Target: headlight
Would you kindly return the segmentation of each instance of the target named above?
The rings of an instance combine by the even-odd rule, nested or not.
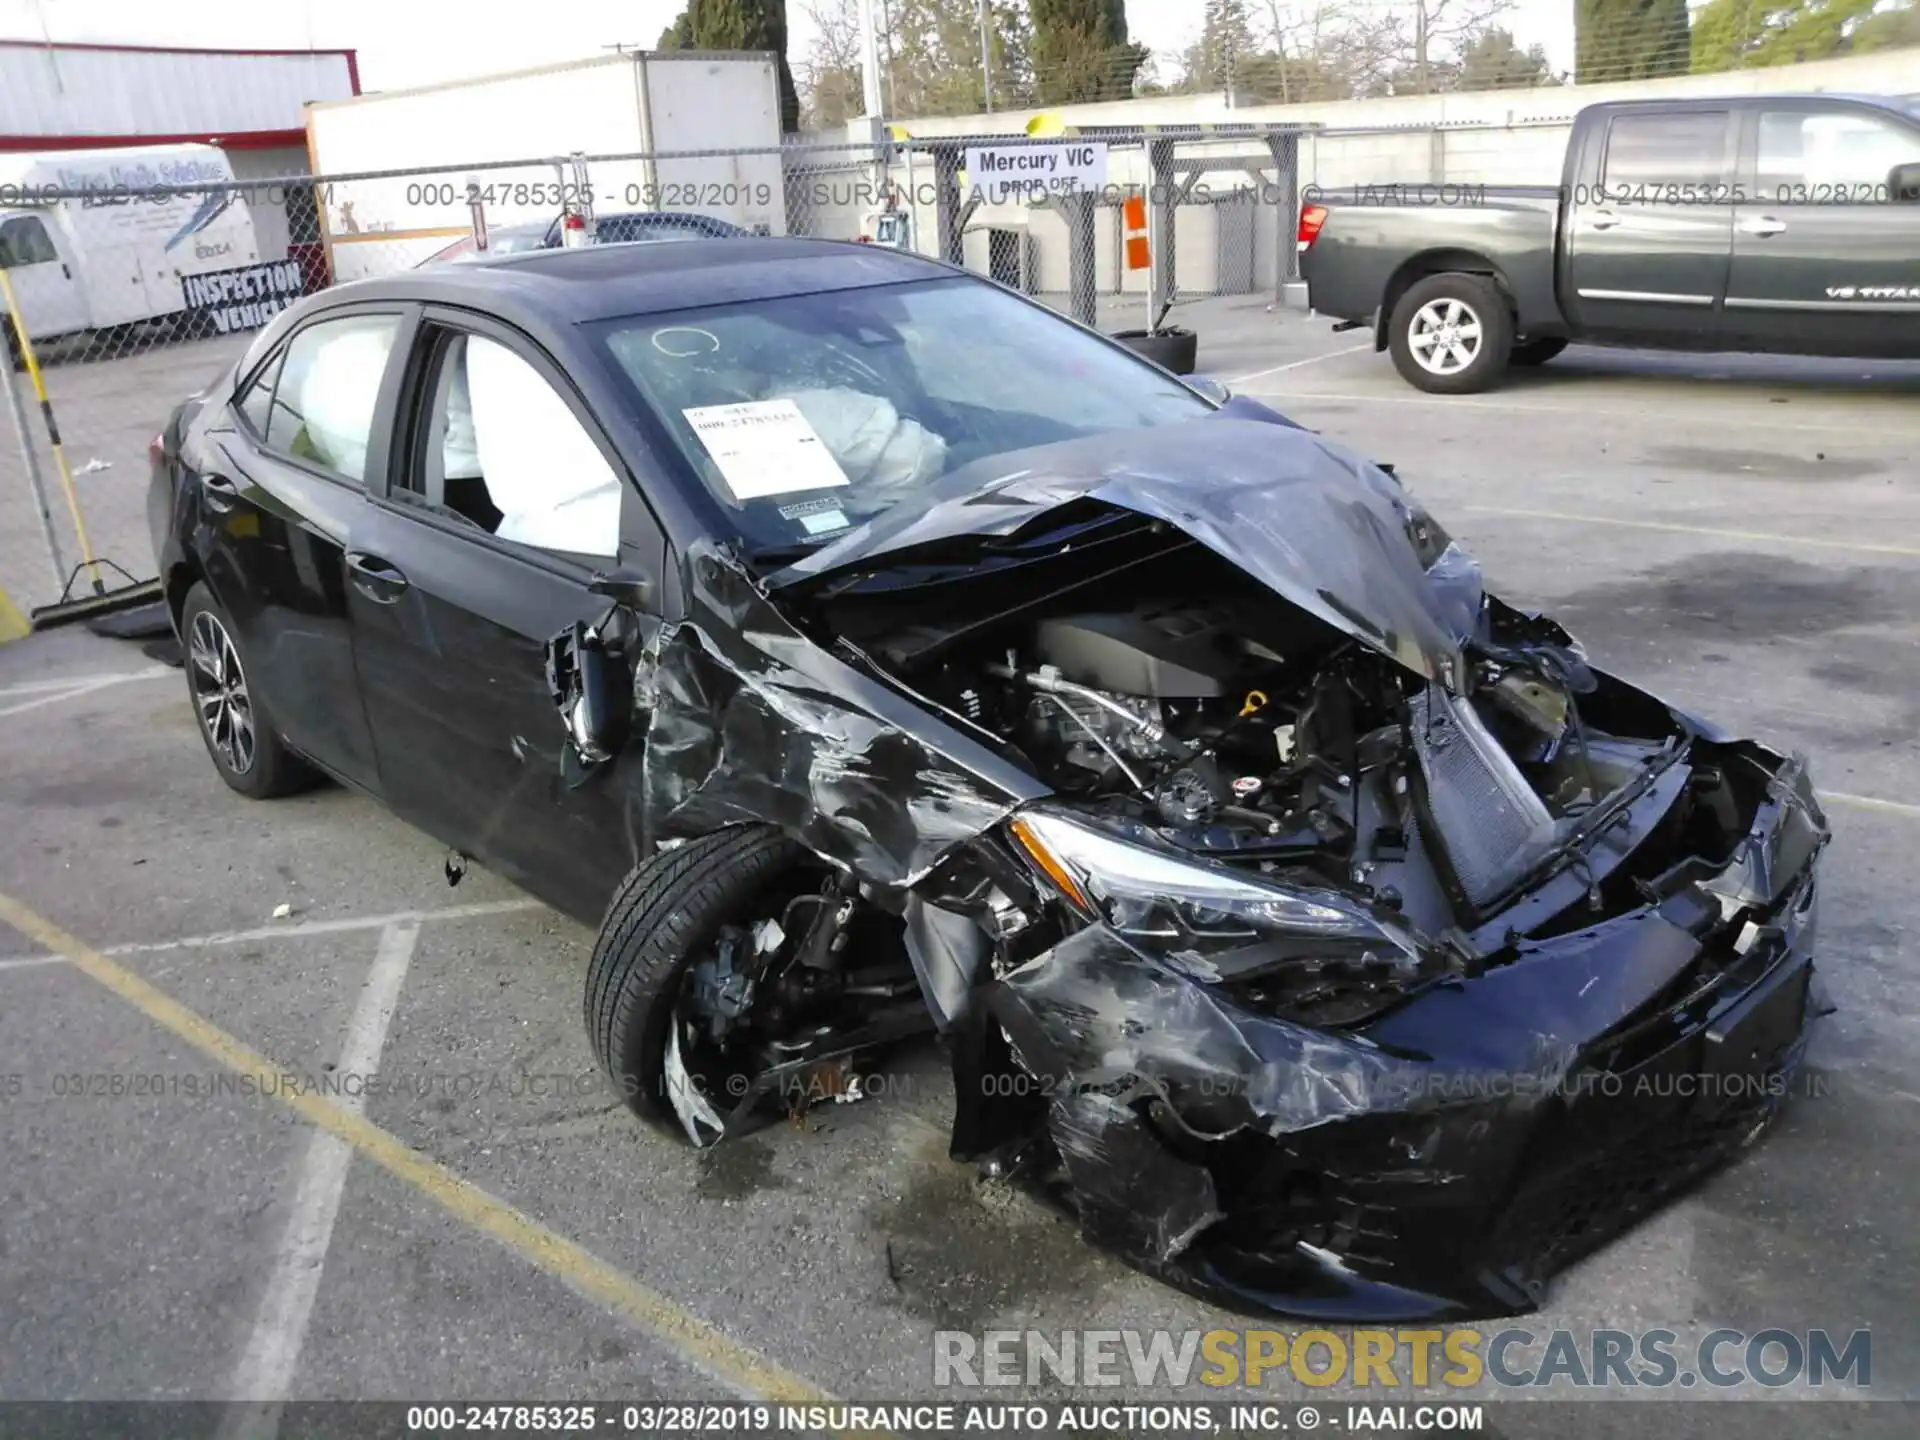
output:
[[[1009,827],[1021,847],[1062,896],[1089,919],[1101,919],[1122,933],[1138,938],[1178,941],[1248,941],[1274,934],[1325,942],[1334,950],[1383,949],[1382,960],[1418,960],[1413,938],[1382,923],[1351,898],[1330,889],[1282,886],[1253,880],[1219,866],[1186,861],[1046,810],[1036,808],[1014,817]]]

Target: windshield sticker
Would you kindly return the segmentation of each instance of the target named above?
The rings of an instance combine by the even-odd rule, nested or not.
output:
[[[728,489],[740,501],[795,492],[847,486],[850,479],[792,399],[685,408],[683,414],[715,462]]]
[[[852,527],[837,501],[823,497],[812,500],[796,502],[778,507],[778,512],[783,519],[798,522],[810,537],[834,533]]]

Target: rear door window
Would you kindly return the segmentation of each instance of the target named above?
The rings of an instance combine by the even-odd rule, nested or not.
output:
[[[348,480],[363,483],[382,379],[401,325],[398,315],[362,315],[320,322],[298,332],[288,344],[269,408],[265,437],[268,447],[318,466]]]

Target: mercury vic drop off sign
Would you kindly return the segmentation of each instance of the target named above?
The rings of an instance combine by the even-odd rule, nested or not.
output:
[[[1035,202],[1103,189],[1107,182],[1107,147],[1104,143],[1076,142],[1053,144],[1029,144],[969,147],[966,153],[967,187],[978,190],[986,204],[996,204],[1011,200]]]

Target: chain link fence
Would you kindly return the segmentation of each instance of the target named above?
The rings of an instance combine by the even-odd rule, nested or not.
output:
[[[1270,304],[1295,272],[1299,129],[1282,126],[1083,130],[1069,141],[1000,135],[739,150],[495,160],[432,169],[128,188],[16,186],[0,196],[0,259],[32,360],[6,316],[7,395],[0,397],[0,586],[22,610],[90,593],[97,573],[106,589],[154,574],[147,498],[151,446],[176,403],[218,379],[280,310],[332,284],[501,251],[712,234],[803,236],[895,246],[959,263],[1109,332],[1179,322],[1181,305],[1203,297],[1244,296]],[[1076,188],[1048,193],[1032,170],[1075,146]]]

